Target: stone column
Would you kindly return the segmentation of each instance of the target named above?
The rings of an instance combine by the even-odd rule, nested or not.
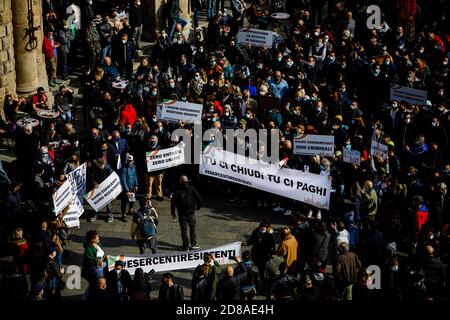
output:
[[[38,69],[44,62],[44,70],[45,68],[45,61],[39,58],[42,56],[42,30],[40,0],[31,0],[34,17],[34,26],[36,27],[40,26],[41,28],[35,31],[37,39],[33,46],[30,46],[29,39],[26,29],[29,29],[28,20],[28,12],[30,8],[28,8],[28,0],[13,0],[12,5],[14,36],[15,41],[14,46],[17,92],[20,94],[29,94],[34,92],[40,85],[38,74]]]
[[[13,47],[14,41],[12,23],[11,0],[0,0],[0,114],[3,118],[3,107],[5,95],[10,94],[16,97],[16,84],[15,80],[16,76],[15,71],[14,48]]]
[[[44,25],[44,21],[42,13],[42,0],[32,0],[38,3],[37,8],[36,5],[33,9],[35,13],[35,17],[38,17],[39,21],[40,29],[36,32],[37,40],[38,45],[36,54],[37,72],[39,86],[45,88],[46,91],[50,91],[48,81],[46,65],[45,61],[45,57],[42,50],[43,44],[44,31],[42,27]],[[53,100],[54,96],[49,94],[49,100],[53,105]]]

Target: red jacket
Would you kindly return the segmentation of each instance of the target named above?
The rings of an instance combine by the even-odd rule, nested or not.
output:
[[[55,54],[54,55],[54,50],[56,47],[52,44],[52,40],[51,40],[46,36],[44,36],[43,46],[43,50],[42,48],[44,54],[47,59],[51,59],[54,58]],[[56,42],[53,38],[53,42],[56,46]]]
[[[124,126],[126,123],[130,123],[132,127],[133,127],[136,120],[137,120],[137,116],[136,111],[132,105],[133,104],[130,104],[126,105],[121,113],[121,121]]]

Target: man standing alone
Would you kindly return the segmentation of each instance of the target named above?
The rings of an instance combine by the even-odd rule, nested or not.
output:
[[[141,4],[140,0],[134,0],[134,4],[130,8],[129,17],[130,25],[133,31],[133,38],[134,44],[137,50],[142,50],[140,41],[141,39],[142,32],[143,26],[143,12],[141,8]]]
[[[182,250],[187,251],[188,249],[195,250],[200,248],[196,239],[196,229],[195,210],[199,210],[201,207],[201,198],[198,192],[194,187],[190,185],[187,176],[184,175],[180,177],[180,188],[174,192],[171,202],[171,214],[176,222],[175,210],[176,208],[178,212],[182,241],[183,243]],[[189,225],[190,239],[188,238],[187,231]]]

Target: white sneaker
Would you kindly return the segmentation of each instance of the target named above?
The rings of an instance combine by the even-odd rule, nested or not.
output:
[[[311,219],[313,214],[312,210],[309,210],[308,213],[307,218]]]
[[[287,210],[282,214],[285,216],[290,216],[292,214],[292,210]]]
[[[317,220],[321,220],[321,212],[319,209],[316,217]]]
[[[263,201],[259,200],[257,202],[257,207],[262,207],[263,205]]]
[[[276,212],[283,212],[286,210],[279,205],[277,207],[273,208],[273,211]]]

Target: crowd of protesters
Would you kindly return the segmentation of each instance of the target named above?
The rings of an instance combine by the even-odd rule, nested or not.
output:
[[[56,86],[78,67],[71,43],[83,44],[82,74],[80,78],[82,117],[75,122],[72,91],[61,85],[52,105],[43,87],[29,99],[6,97],[4,108],[6,120],[0,123],[0,135],[14,138],[16,161],[7,168],[0,167],[1,176],[8,185],[4,198],[1,233],[16,262],[2,279],[2,294],[23,299],[29,292],[25,273],[30,273],[31,299],[58,299],[64,285],[62,264],[65,244],[71,234],[59,215],[55,220],[51,195],[67,180],[65,175],[87,161],[88,167],[88,191],[97,186],[114,171],[121,177],[121,212],[114,212],[112,204],[105,207],[110,224],[118,213],[123,221],[133,215],[131,235],[137,239],[141,253],[157,251],[156,237],[148,242],[137,225],[148,218],[155,233],[158,216],[149,200],[180,199],[190,179],[198,186],[209,185],[213,179],[198,175],[198,165],[188,164],[158,172],[146,172],[146,152],[164,149],[175,145],[181,140],[170,133],[181,128],[192,134],[193,126],[186,122],[170,123],[157,118],[157,105],[168,99],[203,104],[203,129],[267,129],[279,136],[280,158],[287,168],[328,176],[332,186],[330,210],[321,210],[303,203],[230,183],[222,183],[217,191],[239,206],[238,200],[250,201],[256,210],[273,210],[273,214],[284,215],[288,226],[281,229],[279,240],[269,221],[263,221],[242,244],[252,248],[236,259],[238,266],[223,269],[210,255],[194,272],[191,298],[202,301],[252,299],[258,294],[277,300],[357,299],[448,299],[448,260],[450,232],[450,196],[446,193],[450,180],[448,66],[450,39],[447,22],[448,7],[444,3],[414,0],[374,1],[382,8],[381,25],[367,29],[366,1],[230,1],[232,15],[225,14],[222,0],[192,1],[196,38],[190,42],[185,38],[187,22],[180,17],[178,0],[168,1],[164,28],[159,33],[150,55],[143,55],[141,38],[147,13],[138,0],[116,7],[106,2],[76,1],[68,6],[49,0],[44,2],[45,35],[43,48],[48,68],[49,86]],[[83,270],[90,287],[87,299],[107,301],[150,298],[150,277],[140,270],[132,277],[119,261],[109,273],[104,270],[106,260],[97,231],[86,236]],[[301,156],[293,153],[293,139],[304,134],[334,135],[335,141],[334,156]],[[172,203],[172,218],[177,208],[183,235],[183,250],[198,249],[194,213],[201,201],[197,191],[189,191],[197,197],[185,216],[179,203]],[[238,28],[249,23],[252,27],[274,31],[273,48],[237,44]],[[390,98],[390,87],[394,84],[427,91],[427,103],[421,106]],[[164,274],[159,294],[160,300],[183,300],[185,294],[171,274]],[[33,117],[42,109],[59,111],[60,116],[55,120],[43,119],[38,126],[15,124],[26,115]],[[382,272],[381,290],[369,290],[374,279],[366,268],[371,265],[379,266]],[[343,149],[358,150],[361,156],[360,165],[343,162]],[[373,141],[388,145],[388,156],[370,155]],[[263,161],[264,144],[244,146]],[[289,20],[280,22],[270,17],[274,12],[290,12]],[[207,9],[208,27],[199,29],[199,13]],[[136,192],[145,199],[136,213],[133,205]],[[98,215],[90,215],[89,222],[96,221]],[[78,19],[67,19],[77,12]],[[124,88],[114,85],[124,81]]]

